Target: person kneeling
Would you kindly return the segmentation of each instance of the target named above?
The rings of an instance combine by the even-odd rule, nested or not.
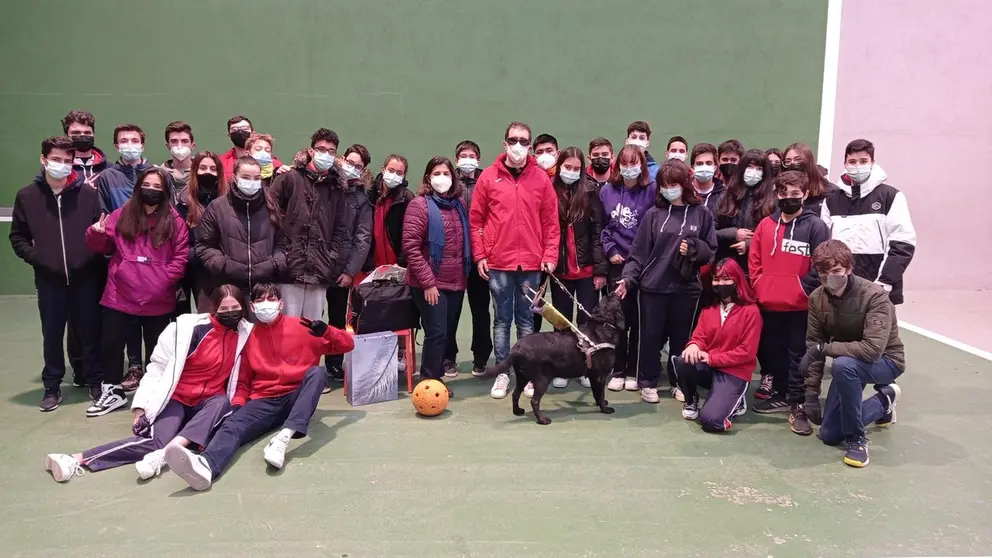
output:
[[[159,338],[133,400],[133,437],[113,442],[76,454],[49,454],[46,458],[46,468],[57,482],[65,482],[82,473],[84,468],[92,472],[134,463],[140,479],[147,480],[159,474],[164,462],[165,447],[170,447],[205,446],[212,432],[230,411],[230,401],[238,384],[238,362],[252,327],[243,317],[243,293],[234,285],[220,285],[211,294],[211,305],[218,310],[213,314],[184,314],[168,325]]]
[[[743,415],[746,411],[745,397],[750,379],[757,365],[757,353],[762,327],[762,318],[755,301],[755,296],[740,266],[730,257],[716,263],[712,283],[717,302],[704,308],[687,346],[680,357],[673,357],[674,370],[685,399],[682,414],[686,420],[698,419],[705,432],[725,432],[731,428],[731,418]],[[698,385],[710,390],[704,406],[700,410],[697,392]]]
[[[165,453],[165,459],[170,468],[197,491],[209,489],[215,477],[223,472],[239,447],[255,440],[275,428],[281,428],[265,447],[263,454],[265,461],[274,468],[282,468],[289,439],[304,437],[327,379],[325,370],[317,365],[322,355],[347,353],[354,349],[354,339],[346,331],[331,327],[321,321],[282,316],[283,303],[279,289],[275,284],[259,283],[252,290],[252,309],[258,322],[245,346],[237,389],[232,401],[234,412],[224,423],[200,455],[194,454],[182,446],[169,446]]]
[[[801,364],[806,381],[805,412],[813,423],[820,423],[821,411],[819,397],[825,357],[833,357],[832,378],[822,415],[819,438],[827,445],[846,444],[844,463],[853,467],[866,467],[869,462],[865,426],[874,423],[879,426],[888,426],[896,422],[895,408],[902,391],[895,381],[905,370],[904,346],[900,339],[894,306],[883,286],[853,274],[854,258],[849,246],[838,240],[829,240],[820,245],[813,253],[813,262],[824,283],[810,295],[807,334],[807,352]],[[877,393],[862,401],[863,391],[867,383],[874,383]]]

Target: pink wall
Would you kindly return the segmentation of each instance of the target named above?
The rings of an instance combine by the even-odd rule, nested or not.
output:
[[[822,162],[835,182],[843,171],[843,149],[848,141],[862,136],[876,145],[876,160],[890,176],[887,182],[906,194],[917,233],[918,249],[906,277],[905,289],[992,289],[992,78],[992,0],[845,0],[843,5],[832,161]]]

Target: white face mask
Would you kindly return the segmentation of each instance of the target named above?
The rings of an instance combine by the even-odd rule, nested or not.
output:
[[[560,177],[562,181],[566,184],[570,185],[577,181],[580,177],[580,171],[572,171],[565,169],[561,169],[560,173]]]
[[[431,177],[431,185],[433,190],[442,196],[450,190],[452,183],[451,177],[444,175],[435,175]]]
[[[456,167],[461,171],[465,173],[469,173],[473,172],[478,168],[479,164],[477,159],[468,157],[464,157],[457,160]]]
[[[846,173],[855,184],[862,184],[869,178],[872,170],[872,164],[867,165],[853,166],[845,166]]]
[[[712,180],[715,174],[715,170],[713,166],[709,165],[700,164],[695,166],[693,170],[694,177],[698,179],[699,182],[706,183]]]
[[[743,179],[747,186],[752,187],[758,184],[762,180],[763,176],[763,170],[756,169],[750,168],[744,170]]]
[[[632,180],[638,178],[641,174],[641,167],[637,166],[632,167],[621,167],[620,172],[621,176],[625,179]]]
[[[404,178],[403,176],[389,171],[385,171],[382,178],[387,187],[391,189],[396,187],[403,183]]]
[[[281,310],[280,308],[281,302],[277,301],[260,301],[252,304],[255,315],[259,322],[268,324],[273,322],[279,315]]]
[[[61,180],[67,178],[71,173],[72,169],[72,165],[68,163],[63,163],[52,161],[48,161],[45,167],[46,173],[55,180]]]
[[[179,160],[184,160],[190,156],[191,152],[191,147],[187,145],[178,145],[171,147],[170,151],[175,158]]]
[[[528,154],[528,148],[518,143],[508,146],[506,150],[511,162],[518,164],[525,161]]]
[[[556,159],[554,155],[549,153],[542,153],[537,159],[537,164],[543,169],[547,170],[554,166]]]
[[[238,177],[236,184],[239,190],[245,195],[250,197],[255,195],[261,188],[261,180],[248,180]]]
[[[645,151],[649,146],[650,143],[649,140],[639,139],[627,139],[627,145],[632,145],[640,148]]]
[[[352,164],[345,162],[342,167],[346,177],[349,179],[357,179],[361,176],[361,172]]]
[[[668,159],[673,159],[681,161],[685,161],[687,157],[687,153],[674,152],[670,152],[666,155]]]

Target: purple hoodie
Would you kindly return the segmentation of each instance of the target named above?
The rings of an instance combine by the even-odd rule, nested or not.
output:
[[[602,249],[608,259],[618,254],[623,257],[627,258],[639,225],[647,211],[654,206],[657,187],[653,179],[647,186],[639,186],[629,189],[622,184],[617,185],[609,183],[604,186],[599,193],[607,218],[607,223],[601,234]]]

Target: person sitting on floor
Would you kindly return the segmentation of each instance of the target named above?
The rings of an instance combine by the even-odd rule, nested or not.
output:
[[[844,463],[853,467],[866,467],[869,462],[865,427],[873,422],[879,426],[888,426],[896,422],[896,404],[902,391],[895,381],[905,370],[905,355],[895,315],[895,307],[885,286],[853,274],[855,260],[852,251],[841,241],[832,239],[821,244],[813,253],[813,262],[824,284],[810,294],[807,333],[807,351],[800,366],[805,372],[806,393],[804,406],[806,414],[815,425],[821,423],[819,437],[827,445],[846,444]],[[832,379],[821,415],[819,396],[826,356],[833,358]],[[863,391],[868,383],[875,384],[876,394],[862,401]]]
[[[46,458],[46,468],[57,482],[67,482],[87,469],[93,472],[134,463],[140,479],[147,480],[159,474],[164,463],[164,449],[168,444],[184,448],[191,445],[202,447],[206,445],[214,429],[230,412],[230,397],[234,396],[239,379],[238,368],[241,354],[253,325],[243,319],[243,293],[234,285],[220,285],[211,294],[211,305],[218,310],[213,314],[184,314],[168,325],[159,338],[146,371],[136,391],[132,405],[134,436],[110,443],[76,454],[49,454]]]
[[[754,294],[742,269],[731,256],[716,263],[712,285],[715,301],[703,309],[687,346],[680,357],[671,358],[679,385],[685,397],[682,414],[686,420],[699,420],[704,431],[716,433],[728,431],[732,426],[731,418],[741,416],[746,412],[746,394],[749,382],[757,365],[757,354],[762,327],[762,318]],[[697,386],[710,389],[704,405],[700,410]]]
[[[279,289],[275,284],[259,283],[252,288],[252,309],[258,322],[245,346],[236,392],[231,401],[234,412],[223,424],[201,454],[197,455],[180,445],[170,445],[165,451],[165,459],[170,468],[194,489],[200,491],[208,489],[215,478],[224,471],[238,449],[276,428],[280,428],[264,449],[263,455],[266,462],[276,469],[282,468],[290,439],[305,437],[327,379],[325,369],[317,365],[323,355],[351,352],[355,346],[353,338],[347,331],[331,327],[319,320],[300,319],[282,315],[283,303]]]

